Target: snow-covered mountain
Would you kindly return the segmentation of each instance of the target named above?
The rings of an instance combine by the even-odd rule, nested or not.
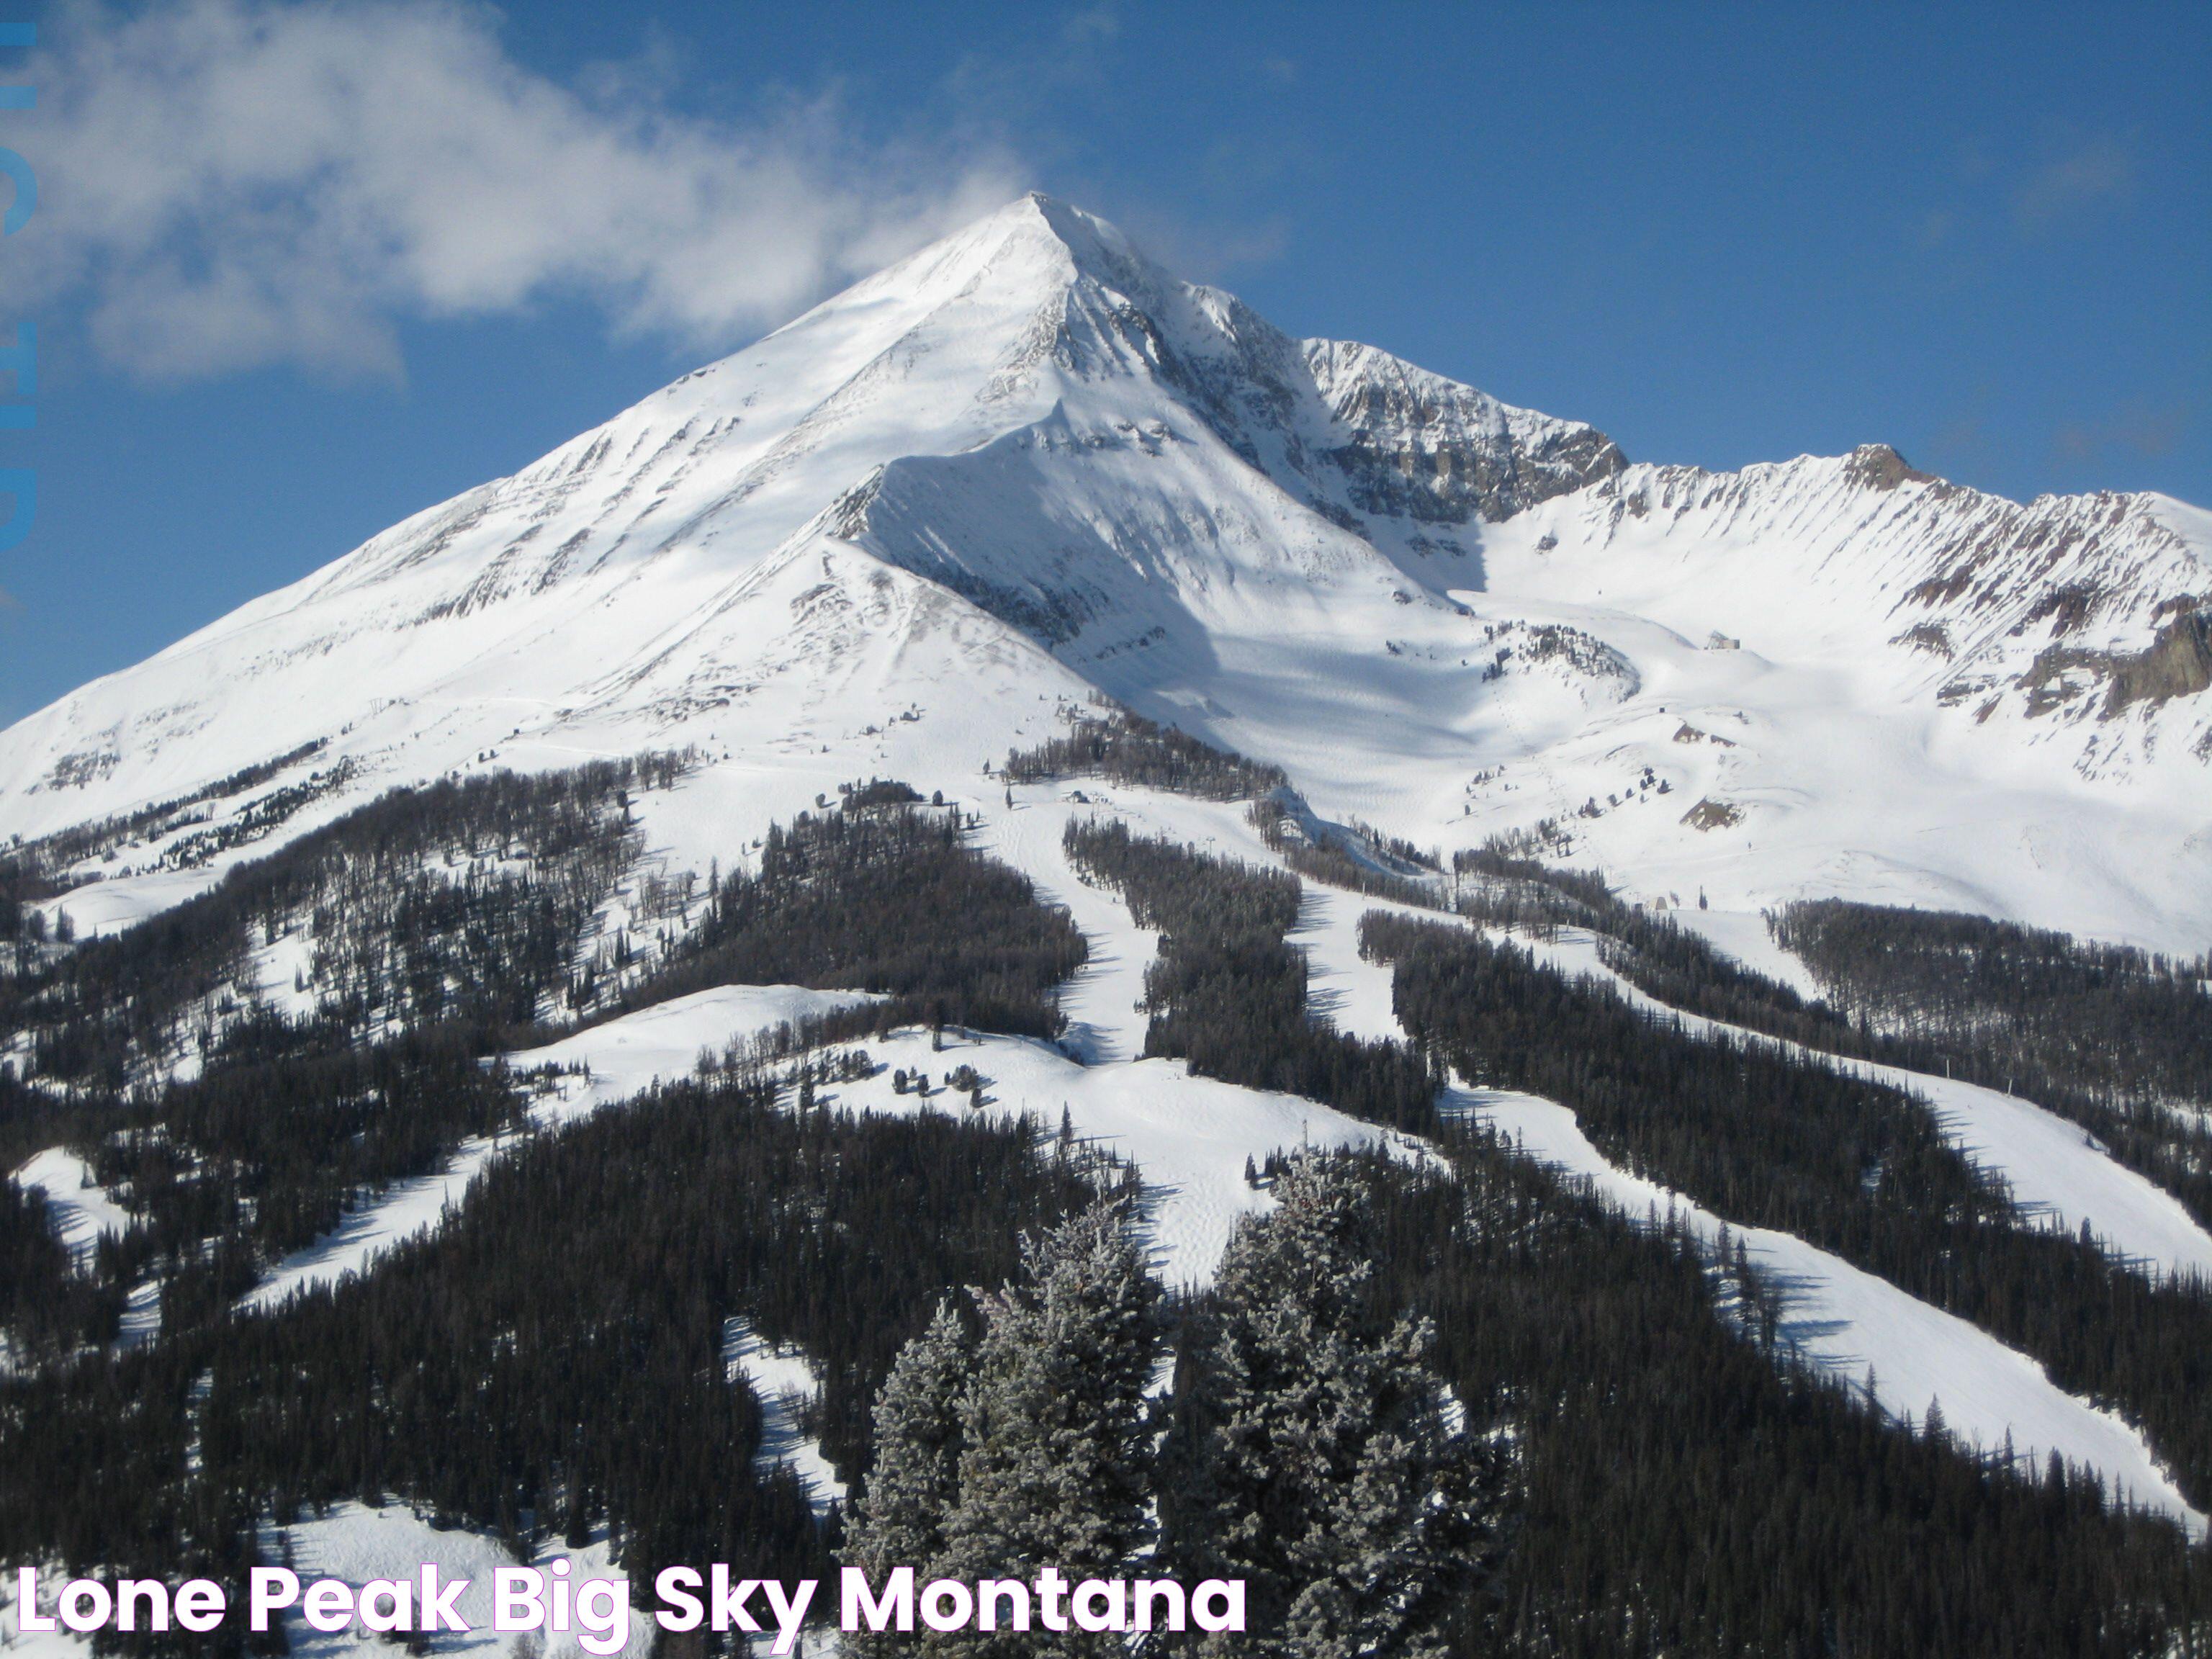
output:
[[[32,836],[198,795],[195,811],[143,820],[69,902],[79,927],[109,927],[198,891],[228,866],[392,786],[475,768],[567,766],[581,756],[694,746],[708,761],[647,823],[673,860],[701,869],[842,781],[879,774],[981,794],[980,769],[1097,690],[1286,770],[1318,811],[1447,851],[1550,822],[1550,857],[1601,865],[1634,896],[1707,891],[1720,917],[1801,895],[1943,903],[2196,952],[2212,931],[2212,515],[2154,495],[2045,498],[2024,507],[1920,475],[1883,447],[1722,473],[1631,465],[1599,430],[1516,409],[1364,346],[1289,338],[1224,293],[1176,281],[1097,218],[1030,196],[860,283],[742,352],[690,374],[520,471],[415,516],[333,564],[0,732],[0,833]]]
[[[13,1277],[0,1282],[0,1472],[5,1545],[54,1577],[128,1561],[101,1529],[228,1509],[258,1549],[360,1583],[431,1560],[458,1577],[515,1558],[631,1564],[781,1468],[793,1559],[827,1548],[817,1520],[863,1470],[871,1338],[976,1273],[948,1253],[968,1210],[908,1213],[928,1187],[1015,1222],[1076,1170],[1115,1184],[1164,1285],[1222,1285],[1232,1237],[1279,1202],[1278,1153],[1366,1147],[1465,1196],[1390,1223],[1424,1261],[1395,1291],[1461,1340],[1452,1412],[1553,1401],[1489,1431],[1532,1449],[1521,1650],[1673,1642],[1620,1585],[1691,1589],[1679,1625],[1731,1645],[1786,1599],[1868,1651],[1922,1652],[1952,1620],[2008,1654],[2095,1621],[2130,1653],[2188,1638],[2202,1582],[2153,1517],[2212,1528],[2209,1056],[2191,970],[1886,913],[1783,950],[1758,912],[1799,896],[1980,910],[2197,957],[2212,927],[2212,514],[2149,495],[2005,501],[1927,477],[1883,447],[1723,472],[1633,464],[1598,429],[1515,408],[1363,345],[1290,339],[1225,294],[1176,282],[1095,217],[1027,197],[502,478],[412,518],[333,564],[0,733],[0,1092],[15,1150],[0,1166]],[[660,1443],[716,1357],[762,1431],[731,1470]],[[427,1411],[412,1475],[286,1446],[326,1419],[368,1448],[419,1392]],[[905,1118],[1010,1157],[936,1166],[894,1135]],[[1478,847],[1604,870],[1620,896],[1555,870],[1444,855]],[[1852,951],[1921,953],[1854,1005]],[[1662,907],[1771,981],[1738,974],[1649,913]],[[1097,709],[1110,699],[1247,759]],[[88,1443],[110,1477],[74,1492]],[[1929,986],[1981,974],[1948,1010]]]

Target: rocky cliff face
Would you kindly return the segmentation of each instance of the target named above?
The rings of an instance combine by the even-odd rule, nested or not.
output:
[[[1521,410],[1365,346],[1330,341],[1306,342],[1304,353],[1330,418],[1344,441],[1323,452],[1323,459],[1342,476],[1344,495],[1361,513],[1409,518],[1424,523],[1464,526],[1473,518],[1501,521],[1534,504],[1616,476],[1627,463],[1616,444],[1596,428]]]

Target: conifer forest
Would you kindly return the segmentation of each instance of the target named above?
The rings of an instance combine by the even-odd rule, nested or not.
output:
[[[400,1512],[520,1560],[596,1550],[636,1585],[665,1565],[726,1561],[762,1578],[913,1568],[920,1580],[1167,1575],[1242,1582],[1243,1632],[1013,1631],[843,1635],[849,1654],[1250,1654],[1261,1659],[2212,1655],[2212,1565],[2202,1532],[2088,1460],[1955,1431],[1940,1400],[1900,1410],[1802,1338],[1792,1284],[1759,1264],[1753,1235],[1785,1234],[2025,1358],[2048,1388],[2089,1402],[2148,1447],[2181,1504],[2212,1511],[2212,1285],[2054,1222],[1977,1154],[1910,1079],[1940,1077],[2025,1098],[2201,1223],[2212,1220],[2212,1009],[2206,967],[1975,917],[1838,902],[1798,903],[1768,918],[1772,942],[1803,963],[1794,986],[1725,953],[1665,910],[1626,902],[1601,875],[1507,844],[1441,854],[1319,817],[1278,769],[1113,708],[1070,714],[1061,736],[996,761],[991,788],[1060,815],[1042,877],[939,779],[855,779],[700,870],[674,869],[641,827],[640,805],[683,788],[696,757],[664,752],[531,775],[495,771],[390,791],[349,811],[319,806],[330,777],[272,799],[231,845],[173,850],[209,802],[319,763],[296,754],[265,774],[0,854],[0,1559],[77,1577],[205,1576],[234,1586],[314,1529]],[[1085,1076],[1103,1071],[1085,987],[1109,976],[1130,1026],[1130,1111],[1209,1133],[1230,1097],[1261,1103],[1202,1274],[1164,1270],[1177,1182],[1090,1123]],[[180,869],[227,860],[222,878],[139,925],[82,937],[63,921],[87,870],[167,837]],[[1532,1098],[1570,1112],[1595,1156],[1668,1197],[1629,1205],[1589,1175],[1530,1154],[1483,1103]],[[110,1632],[102,1651],[275,1654],[295,1638],[233,1619],[212,1636]],[[1379,1003],[1364,1028],[1321,985],[1369,975]],[[1324,971],[1316,918],[1341,915],[1357,959]],[[712,1632],[640,1637],[671,1655],[739,1650]],[[657,1030],[681,1048],[635,1077],[623,1058]],[[353,1232],[387,1228],[339,1269],[315,1266]]]

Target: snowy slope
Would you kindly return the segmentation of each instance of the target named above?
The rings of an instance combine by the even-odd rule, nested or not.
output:
[[[971,1065],[985,1077],[984,1110],[1030,1116],[1049,1129],[1066,1117],[1077,1134],[1137,1164],[1146,1182],[1146,1221],[1156,1271],[1171,1285],[1207,1282],[1238,1217],[1267,1203],[1243,1179],[1244,1160],[1304,1144],[1326,1148],[1384,1144],[1412,1150],[1412,1143],[1303,1097],[1249,1090],[1190,1075],[1182,1062],[1153,1059],[1085,1066],[1047,1044],[1030,1039],[948,1032],[940,1052],[927,1031],[909,1029],[865,1045],[878,1069],[872,1079],[823,1087],[816,1097],[824,1108],[901,1115],[921,1111],[966,1112],[966,1097],[951,1092],[945,1080],[958,1066]],[[600,1054],[620,1053],[625,1024],[632,1016],[594,1028],[561,1045],[565,1051],[588,1054],[595,1073],[601,1070]],[[741,1033],[714,1024],[703,1009],[696,1031],[701,1045],[715,1046]],[[931,1093],[895,1092],[893,1073],[926,1073]],[[662,1078],[681,1078],[691,1072],[691,1055],[673,1056]]]
[[[1626,1000],[1697,1036],[1721,1036],[1772,1048],[1899,1089],[1925,1100],[1947,1139],[2006,1182],[2019,1208],[2038,1220],[2072,1232],[2086,1223],[2112,1253],[2158,1279],[2174,1274],[2212,1279],[2212,1237],[2171,1194],[2114,1159],[2080,1126],[2027,1099],[1960,1079],[1828,1055],[1698,1015],[1680,1012],[1650,997],[1601,961],[1591,935],[1570,928],[1554,941],[1514,939],[1550,966],[1609,983]]]
[[[80,1263],[92,1257],[102,1236],[125,1232],[132,1221],[128,1209],[96,1182],[87,1160],[64,1147],[52,1147],[34,1155],[13,1171],[13,1178],[24,1191],[39,1190],[45,1197],[54,1231]]]
[[[1829,1056],[1777,1043],[1810,1060],[1892,1085],[1928,1101],[1948,1139],[2008,1182],[2016,1201],[2030,1214],[2072,1231],[2084,1222],[2118,1254],[2160,1277],[2169,1273],[2212,1277],[2212,1238],[2169,1193],[2112,1159],[2081,1127],[2028,1100],[1961,1080]],[[1265,866],[1280,863],[1239,807],[1140,789],[1111,789],[1085,781],[1085,805],[1072,804],[1075,785],[1018,788],[1012,813],[985,802],[987,843],[1057,896],[1068,891],[1058,837],[1068,817],[1110,811],[1140,833],[1162,834],[1215,854]],[[1359,957],[1358,923],[1370,911],[1407,915],[1445,926],[1457,919],[1309,883],[1299,928],[1291,936],[1309,954],[1311,1006],[1340,1030],[1370,1039],[1404,1039],[1393,1009],[1390,970]],[[1569,928],[1555,941],[1514,939],[1552,966],[1609,983],[1632,1004],[1680,1023],[1689,1031],[1769,1044],[1772,1039],[1659,1004],[1604,963],[1589,933]],[[1152,951],[1151,940],[1125,940],[1127,914],[1117,900],[1076,888],[1091,903],[1076,919],[1115,962]],[[1141,1051],[1145,1017],[1129,1012],[1125,1051]],[[1141,992],[1140,964],[1123,981]]]
[[[811,1361],[796,1346],[772,1345],[739,1316],[725,1322],[724,1358],[727,1375],[733,1380],[742,1377],[760,1404],[763,1440],[755,1462],[759,1468],[787,1467],[798,1478],[817,1516],[846,1502],[849,1490],[825,1455],[818,1439],[805,1435],[799,1425],[798,1407],[820,1396],[822,1382]]]
[[[1752,1267],[1784,1296],[1784,1335],[1808,1361],[1832,1376],[1867,1389],[1891,1417],[1922,1419],[1937,1401],[1960,1442],[1993,1452],[2009,1437],[2016,1456],[2033,1459],[2051,1450],[2100,1472],[2122,1502],[2172,1516],[2201,1538],[2208,1520],[2184,1499],[2141,1434],[2114,1413],[2064,1392],[2033,1362],[1976,1328],[1788,1233],[1738,1226],[1726,1229],[1730,1243],[1741,1239]],[[1677,1194],[1614,1167],[1589,1140],[1568,1109],[1537,1097],[1499,1091],[1454,1091],[1456,1105],[1495,1127],[1530,1156],[1591,1182],[1598,1194],[1632,1216],[1671,1214],[1711,1245],[1721,1239],[1724,1222]]]
[[[963,1063],[983,1073],[987,1109],[1027,1114],[1048,1129],[1065,1116],[1077,1134],[1132,1160],[1144,1176],[1146,1224],[1157,1270],[1172,1284],[1207,1281],[1237,1218],[1268,1202],[1243,1181],[1244,1163],[1289,1147],[1389,1144],[1416,1158],[1419,1147],[1310,1101],[1192,1077],[1182,1062],[1140,1059],[1147,1018],[1137,1005],[1158,938],[1135,927],[1120,895],[1087,886],[1065,859],[1060,837],[1068,822],[1104,815],[1229,858],[1277,865],[1241,805],[1085,781],[1022,787],[969,805],[982,817],[977,843],[1030,875],[1047,897],[1067,904],[1091,946],[1091,963],[1065,992],[1072,1026],[1062,1049],[1026,1039],[951,1033],[941,1052],[918,1030],[869,1042],[877,1075],[821,1090],[824,1107],[888,1113],[966,1109],[945,1080]],[[1811,1361],[1860,1385],[1871,1372],[1882,1407],[1900,1418],[1940,1397],[1958,1433],[1994,1449],[2008,1432],[2021,1454],[2052,1450],[2098,1471],[2132,1500],[2203,1528],[2136,1431],[2113,1414],[2062,1390],[2031,1360],[1972,1327],[1792,1236],[1736,1226],[1758,1267],[1786,1292],[1791,1338]],[[1953,1139],[2008,1178],[2023,1203],[2071,1228],[2085,1218],[2118,1249],[2155,1269],[2209,1270],[2212,1242],[2168,1196],[2113,1162],[2071,1125],[2024,1101],[1922,1074],[1856,1066],[1929,1097]],[[591,1026],[546,1048],[507,1056],[511,1068],[547,1078],[532,1120],[549,1129],[621,1103],[766,1030],[860,999],[787,987],[727,986]],[[246,1304],[272,1306],[295,1289],[367,1269],[389,1245],[436,1223],[498,1149],[476,1142],[436,1175],[396,1187],[258,1286]],[[1369,911],[1405,908],[1310,883],[1294,941],[1309,953],[1315,1012],[1361,1037],[1401,1039],[1388,969],[1360,958],[1358,923]],[[1532,1155],[1587,1177],[1632,1217],[1671,1206],[1711,1239],[1727,1221],[1609,1165],[1562,1106],[1530,1097],[1457,1090],[1451,1102],[1508,1129]],[[733,1330],[727,1358],[765,1393],[809,1391],[803,1357],[771,1352],[748,1331]],[[1589,936],[1571,933],[1536,950],[1564,969],[1613,981],[1632,1000],[1649,1001],[1603,966]],[[774,1446],[826,1503],[836,1475],[794,1429]],[[929,1096],[893,1090],[894,1070],[927,1074]]]
[[[392,785],[489,765],[540,768],[651,747],[693,749],[708,763],[648,826],[676,861],[702,868],[842,780],[878,772],[950,790],[1097,689],[1288,769],[1317,808],[1434,845],[1463,845],[1549,818],[1638,894],[1702,888],[1739,913],[1802,893],[1953,903],[2194,951],[2212,936],[2212,519],[2162,497],[2100,495],[2015,505],[1917,476],[1882,449],[1720,474],[1632,466],[1594,428],[1517,410],[1363,346],[1290,340],[1227,295],[1176,282],[1103,222],[1031,197],[900,263],[733,356],[696,372],[520,472],[417,515],[331,566],[0,732],[0,833],[31,835],[177,798],[321,744],[200,814],[234,821],[311,777],[329,786],[260,840],[191,864],[173,833],[114,849],[64,905],[82,927],[110,928],[174,902],[245,858]]]
[[[1022,870],[1085,931],[1091,958],[1065,993],[1066,1043],[903,1033],[871,1045],[879,1074],[823,1091],[827,1104],[873,1112],[961,1109],[944,1076],[971,1063],[993,1107],[1070,1125],[1139,1165],[1157,1268],[1171,1283],[1206,1280],[1238,1217],[1267,1203],[1243,1170],[1275,1149],[1390,1139],[1315,1103],[1191,1077],[1181,1063],[1144,1059],[1143,975],[1158,944],[1062,854],[1066,823],[1100,813],[1255,862],[1276,863],[1239,807],[1081,781],[1011,790],[985,770],[1102,693],[1286,770],[1316,809],[1445,851],[1513,834],[1671,905],[1733,956],[1802,985],[1757,912],[1798,896],[1955,906],[2194,954],[2212,930],[2212,516],[2163,497],[2106,495],[2010,503],[1918,475],[1880,447],[1724,473],[1633,465],[1595,428],[1515,408],[1362,345],[1289,339],[1228,295],[1179,283],[1089,215],[1034,197],[1009,205],[502,478],[398,524],[346,557],[0,732],[0,839],[189,800],[164,826],[117,832],[59,902],[84,933],[129,927],[392,787],[487,768],[551,769],[652,749],[689,750],[696,764],[635,805],[651,864],[668,872],[744,864],[767,829],[855,779],[897,776],[963,806],[982,849]],[[1917,1416],[1937,1396],[1960,1434],[2063,1453],[2202,1529],[2138,1435],[1991,1338],[1788,1236],[1751,1231],[1747,1248],[1789,1294],[1795,1337],[1810,1357]],[[2153,1267],[2212,1271],[2212,1241],[2175,1204],[2033,1104],[1948,1080],[1899,1075],[2029,1206]],[[855,1000],[786,987],[729,987],[598,1025],[509,1062],[549,1073],[533,1117],[547,1128],[620,1103],[758,1032]],[[252,1307],[343,1277],[439,1221],[501,1148],[483,1141],[366,1205],[250,1293]],[[1376,902],[1310,884],[1300,928],[1317,1013],[1362,1037],[1398,1036],[1388,971],[1358,957],[1358,922]],[[489,1558],[484,1540],[428,1532],[402,1511],[345,1510],[295,1530],[301,1557],[363,1577],[388,1559]],[[1635,1214],[1670,1198],[1611,1169],[1556,1103],[1463,1092],[1462,1099]],[[118,1217],[66,1152],[46,1152],[17,1176],[47,1190],[80,1250]],[[733,1330],[727,1360],[767,1393],[807,1389],[803,1360]],[[775,1448],[826,1504],[836,1477],[785,1417]],[[256,958],[265,1000],[283,1006],[303,948],[288,937]],[[1568,937],[1554,959],[1603,974],[1588,940]],[[892,1091],[892,1067],[930,1073],[930,1097]],[[207,858],[210,830],[262,827]]]
[[[1025,1039],[950,1035],[942,1053],[915,1030],[867,1044],[878,1075],[821,1091],[823,1107],[884,1113],[966,1109],[944,1081],[957,1066],[971,1064],[986,1077],[986,1109],[1026,1113],[1050,1128],[1064,1112],[1077,1133],[1133,1161],[1144,1175],[1146,1224],[1157,1271],[1171,1284],[1208,1281],[1237,1218],[1268,1202],[1243,1180],[1245,1161],[1303,1144],[1322,1147],[1388,1144],[1418,1158],[1418,1146],[1311,1102],[1192,1077],[1182,1062],[1155,1060],[1077,1065],[1048,1046]],[[1957,1431],[1994,1449],[2008,1432],[2021,1454],[2053,1450],[2100,1473],[2132,1501],[2203,1527],[2136,1431],[2112,1414],[2062,1390],[2032,1361],[1976,1328],[1796,1237],[1766,1230],[1737,1228],[1758,1267],[1787,1293],[1790,1336],[1814,1363],[1861,1384],[1871,1370],[1884,1409],[1918,1416],[1939,1396]],[[759,1027],[743,1018],[747,987],[728,1000],[689,999],[680,1038],[657,1008],[592,1028],[557,1045],[564,1062],[589,1066],[558,1104],[540,1109],[547,1122],[618,1102],[620,1092],[688,1075],[700,1049],[718,1050]],[[1670,1206],[1716,1239],[1723,1220],[1613,1167],[1591,1146],[1566,1109],[1531,1097],[1461,1090],[1450,1100],[1522,1139],[1528,1154],[1590,1178],[1633,1218]],[[1334,1015],[1340,1027],[1372,1036],[1403,1036],[1389,1007],[1388,972],[1358,958],[1356,923],[1372,902],[1313,888],[1310,914],[1297,937],[1314,956],[1316,991],[1342,988]],[[1133,821],[1155,830],[1173,829],[1220,852],[1262,859],[1234,809],[1130,790],[1119,798]],[[757,1385],[806,1389],[802,1368],[762,1364],[757,1341],[732,1351]],[[825,1478],[817,1457],[794,1437],[777,1448],[812,1480]],[[927,1074],[932,1095],[894,1092],[893,1070]],[[1109,945],[1128,951],[1134,932],[1124,912]],[[1042,801],[1016,814],[1057,824],[1063,816]],[[654,1023],[665,1035],[641,1043],[632,1025]],[[555,1051],[510,1057],[526,1068]]]
[[[1756,1267],[1786,1295],[1791,1340],[1816,1366],[1861,1385],[1872,1375],[1877,1400],[1894,1417],[1924,1414],[1930,1398],[1940,1397],[1958,1435],[1994,1450],[2010,1434],[2017,1452],[2054,1450],[2101,1474],[2131,1502],[2174,1516],[2201,1533],[2206,1520],[2183,1499],[2139,1432],[2112,1413],[2063,1390],[2037,1363],[1972,1326],[1792,1235],[1735,1224]],[[2024,1210],[2069,1230],[2086,1221],[2118,1253],[2150,1272],[2212,1274],[2212,1239],[2169,1194],[2112,1159],[2075,1126],[2028,1102],[1951,1079],[1810,1055],[1928,1098],[1948,1138],[2007,1180]],[[1299,927],[1291,937],[1308,952],[1313,1008],[1344,1031],[1370,1039],[1405,1039],[1393,1007],[1390,969],[1360,957],[1358,924],[1370,911],[1412,915],[1443,926],[1456,920],[1309,883]],[[1711,1241],[1730,1222],[1613,1166],[1587,1140],[1569,1109],[1532,1096],[1455,1088],[1449,1103],[1488,1120],[1521,1141],[1529,1155],[1594,1181],[1599,1194],[1635,1218],[1670,1208]],[[1048,826],[1051,853],[1067,817],[1107,810],[1138,829],[1261,866],[1278,862],[1239,807],[1140,789],[1108,789],[1084,781],[1085,804],[1073,805],[1073,784],[1015,789],[1012,822]],[[1660,1012],[1660,1006],[1602,964],[1589,935],[1570,930],[1554,943],[1520,941],[1562,969],[1609,981],[1633,1003]],[[995,844],[1018,865],[1048,842],[1045,832],[993,830]],[[1769,1042],[1721,1023],[1663,1011],[1694,1031]],[[1131,1148],[1148,1171],[1156,1150]],[[1098,912],[1111,927],[1118,901]]]

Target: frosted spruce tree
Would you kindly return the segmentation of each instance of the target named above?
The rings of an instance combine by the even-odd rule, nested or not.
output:
[[[878,1578],[899,1565],[924,1569],[939,1561],[945,1552],[944,1524],[957,1496],[957,1472],[961,1449],[960,1396],[973,1364],[972,1346],[950,1301],[940,1301],[929,1327],[900,1350],[872,1413],[876,1458],[847,1534],[845,1558]]]
[[[1106,1200],[1024,1245],[1023,1282],[978,1297],[984,1334],[971,1352],[949,1305],[900,1354],[876,1407],[876,1462],[855,1510],[843,1558],[879,1582],[892,1567],[914,1566],[917,1579],[1034,1578],[1041,1567],[1054,1566],[1070,1581],[1124,1577],[1150,1540],[1156,1425],[1146,1393],[1161,1346],[1158,1297],[1119,1203]],[[1123,1650],[1121,1636],[1033,1629],[1026,1634],[916,1636],[902,1643],[960,1655],[1109,1655]],[[885,1644],[885,1638],[847,1637],[860,1652]]]
[[[873,1412],[874,1461],[852,1513],[841,1556],[847,1564],[862,1568],[878,1584],[896,1567],[912,1566],[921,1583],[937,1577],[945,1553],[945,1524],[957,1502],[962,1438],[961,1399],[974,1364],[973,1348],[954,1306],[942,1299],[928,1328],[902,1347],[882,1388]],[[862,1655],[904,1645],[908,1638],[857,1632],[843,1638],[847,1650]]]
[[[1223,1260],[1212,1310],[1200,1319],[1183,1362],[1162,1496],[1166,1552],[1185,1577],[1245,1579],[1249,1635],[1189,1640],[1192,1650],[1305,1659],[1443,1654],[1447,1620],[1462,1616],[1498,1552],[1510,1461],[1497,1441],[1464,1432],[1443,1382],[1429,1361],[1434,1332],[1425,1319],[1390,1316],[1370,1293],[1375,1265],[1366,1219],[1367,1176],[1350,1158],[1303,1156],[1275,1182],[1276,1210],[1242,1222]]]
[[[1157,1423],[1146,1394],[1161,1348],[1158,1287],[1147,1273],[1122,1204],[1108,1199],[1024,1246],[1025,1285],[1005,1287],[981,1300],[986,1327],[960,1414],[964,1434],[957,1501],[945,1525],[951,1576],[1032,1577],[1042,1566],[1054,1566],[1070,1580],[1123,1577],[1150,1539]],[[1116,1653],[1124,1644],[1118,1635],[1032,1632],[980,1641],[974,1651],[1029,1655]]]

